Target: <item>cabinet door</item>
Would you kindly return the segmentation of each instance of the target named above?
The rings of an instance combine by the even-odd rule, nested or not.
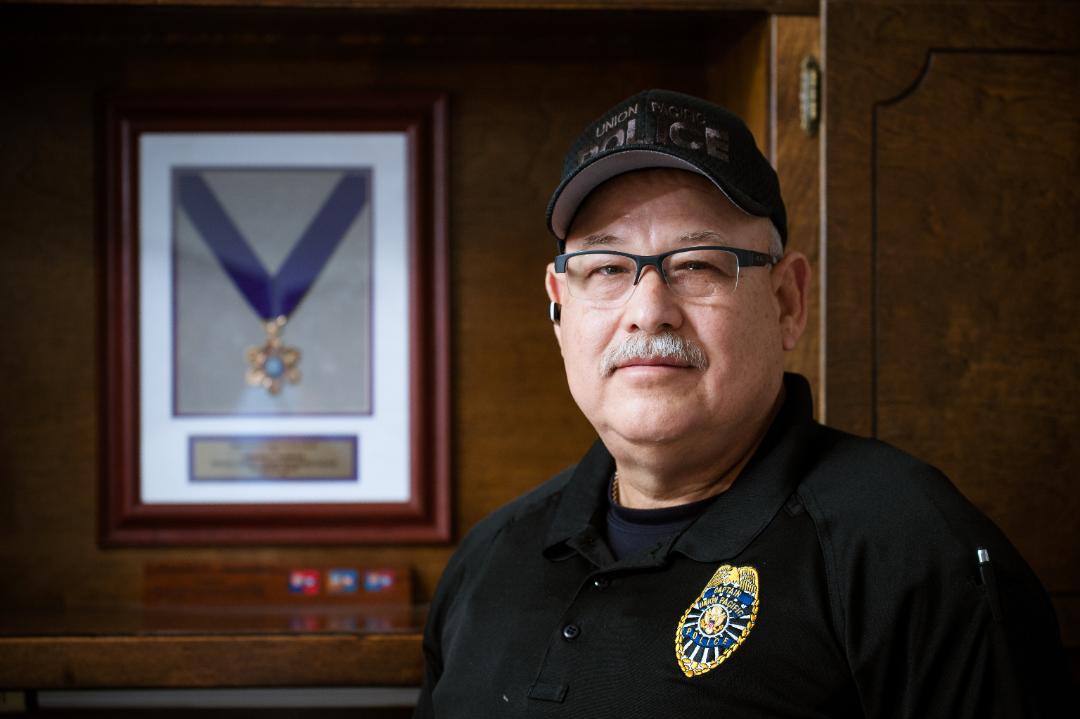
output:
[[[1067,646],[1080,647],[1080,369],[1080,44],[1080,6],[1063,2],[929,3],[826,1],[825,6],[826,88],[825,199],[825,417],[830,424],[891,442],[936,464],[1007,533],[1054,596]]]

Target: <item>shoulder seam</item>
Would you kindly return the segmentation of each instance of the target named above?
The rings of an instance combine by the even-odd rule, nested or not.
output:
[[[806,508],[807,514],[814,526],[823,558],[830,603],[833,608],[833,617],[845,655],[847,657],[847,612],[838,583],[838,574],[835,550],[827,529],[821,521],[823,513],[814,493],[807,483],[801,483],[795,491]]]

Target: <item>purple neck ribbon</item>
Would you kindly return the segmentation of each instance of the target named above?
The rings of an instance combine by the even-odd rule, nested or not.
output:
[[[275,276],[271,276],[201,175],[196,172],[182,171],[176,173],[179,203],[237,288],[256,313],[265,320],[290,315],[305,296],[363,208],[367,199],[366,173],[346,173],[337,184],[290,252]]]

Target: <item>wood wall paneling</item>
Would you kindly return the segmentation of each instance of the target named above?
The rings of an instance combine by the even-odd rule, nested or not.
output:
[[[356,90],[446,90],[449,98],[449,208],[455,540],[492,510],[579,458],[594,434],[571,401],[547,316],[542,271],[555,250],[542,219],[549,192],[557,182],[563,150],[581,127],[619,98],[653,85],[706,95],[760,121],[755,131],[765,135],[764,107],[745,105],[758,92],[713,82],[739,51],[761,53],[761,43],[740,39],[768,35],[764,14],[611,12],[391,12],[287,9],[74,7],[0,7],[0,293],[8,309],[5,335],[17,350],[0,354],[0,370],[5,378],[0,447],[0,561],[12,578],[0,591],[0,605],[71,606],[134,602],[139,595],[142,565],[157,560],[287,563],[408,564],[417,568],[418,600],[429,597],[452,546],[263,547],[102,550],[96,539],[100,351],[95,193],[98,104],[104,94],[132,91],[341,92]]]
[[[600,10],[646,11],[650,10],[673,11],[757,11],[784,14],[811,14],[817,12],[819,0],[153,0],[153,4],[160,6],[203,8],[267,8],[300,7],[329,9],[386,10],[425,12],[445,10],[560,10],[567,11]],[[116,6],[147,5],[149,0],[20,0],[26,4],[43,5],[69,5]]]
[[[705,68],[705,83],[700,92],[701,96],[717,100],[732,108],[739,108],[739,114],[746,123],[760,148],[764,151],[767,147],[769,132],[769,94],[770,90],[768,74],[771,48],[770,24],[765,21],[747,26],[740,33],[730,35],[723,41],[715,42],[709,53],[713,60]]]
[[[128,636],[0,637],[0,675],[13,687],[41,689],[90,689],[141,688],[180,687],[193,688],[341,686],[418,686],[422,681],[419,634],[359,635],[347,632],[300,636],[280,632],[245,636],[224,630],[214,635],[176,636]]]
[[[1080,199],[1075,182],[1080,170],[1080,51],[1074,30],[1080,26],[1080,7],[1063,3],[951,4],[947,6],[829,2],[826,13],[828,103],[826,168],[828,267],[826,362],[827,419],[843,428],[877,435],[941,467],[967,496],[998,523],[1036,571],[1055,600],[1066,645],[1080,647],[1080,496],[1074,480],[1078,465],[1080,333],[1074,320],[1080,307],[1075,282],[1080,273]]]
[[[812,269],[807,328],[795,349],[787,357],[786,370],[801,373],[809,380],[814,396],[816,417],[822,417],[825,398],[822,373],[821,261],[823,257],[820,247],[820,134],[810,135],[800,127],[800,65],[804,57],[812,57],[821,63],[820,20],[816,17],[774,17],[770,20],[771,48],[770,63],[770,158],[778,172],[788,217],[789,237],[786,250],[802,252],[811,261]]]
[[[1080,466],[1080,445],[1072,440],[1080,426],[1080,410],[1065,398],[1080,398],[1080,326],[1074,321],[1080,309],[1075,280],[1080,276],[1080,251],[1075,242],[1080,223],[1080,191],[1073,180],[1080,170],[1080,54],[1058,55],[969,52],[932,54],[926,76],[906,98],[880,108],[877,114],[876,310],[877,436],[897,444],[913,447],[952,476],[970,498],[995,517],[1051,588],[1071,588],[1080,557],[1075,517],[1080,513],[1080,494],[1072,490],[1072,470]]]

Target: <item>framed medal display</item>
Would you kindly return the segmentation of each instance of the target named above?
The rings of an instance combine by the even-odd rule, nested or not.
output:
[[[333,96],[132,96],[112,99],[105,108],[102,201],[104,429],[101,540],[106,545],[369,543],[449,541],[449,456],[448,289],[445,202],[445,97],[432,92]]]

